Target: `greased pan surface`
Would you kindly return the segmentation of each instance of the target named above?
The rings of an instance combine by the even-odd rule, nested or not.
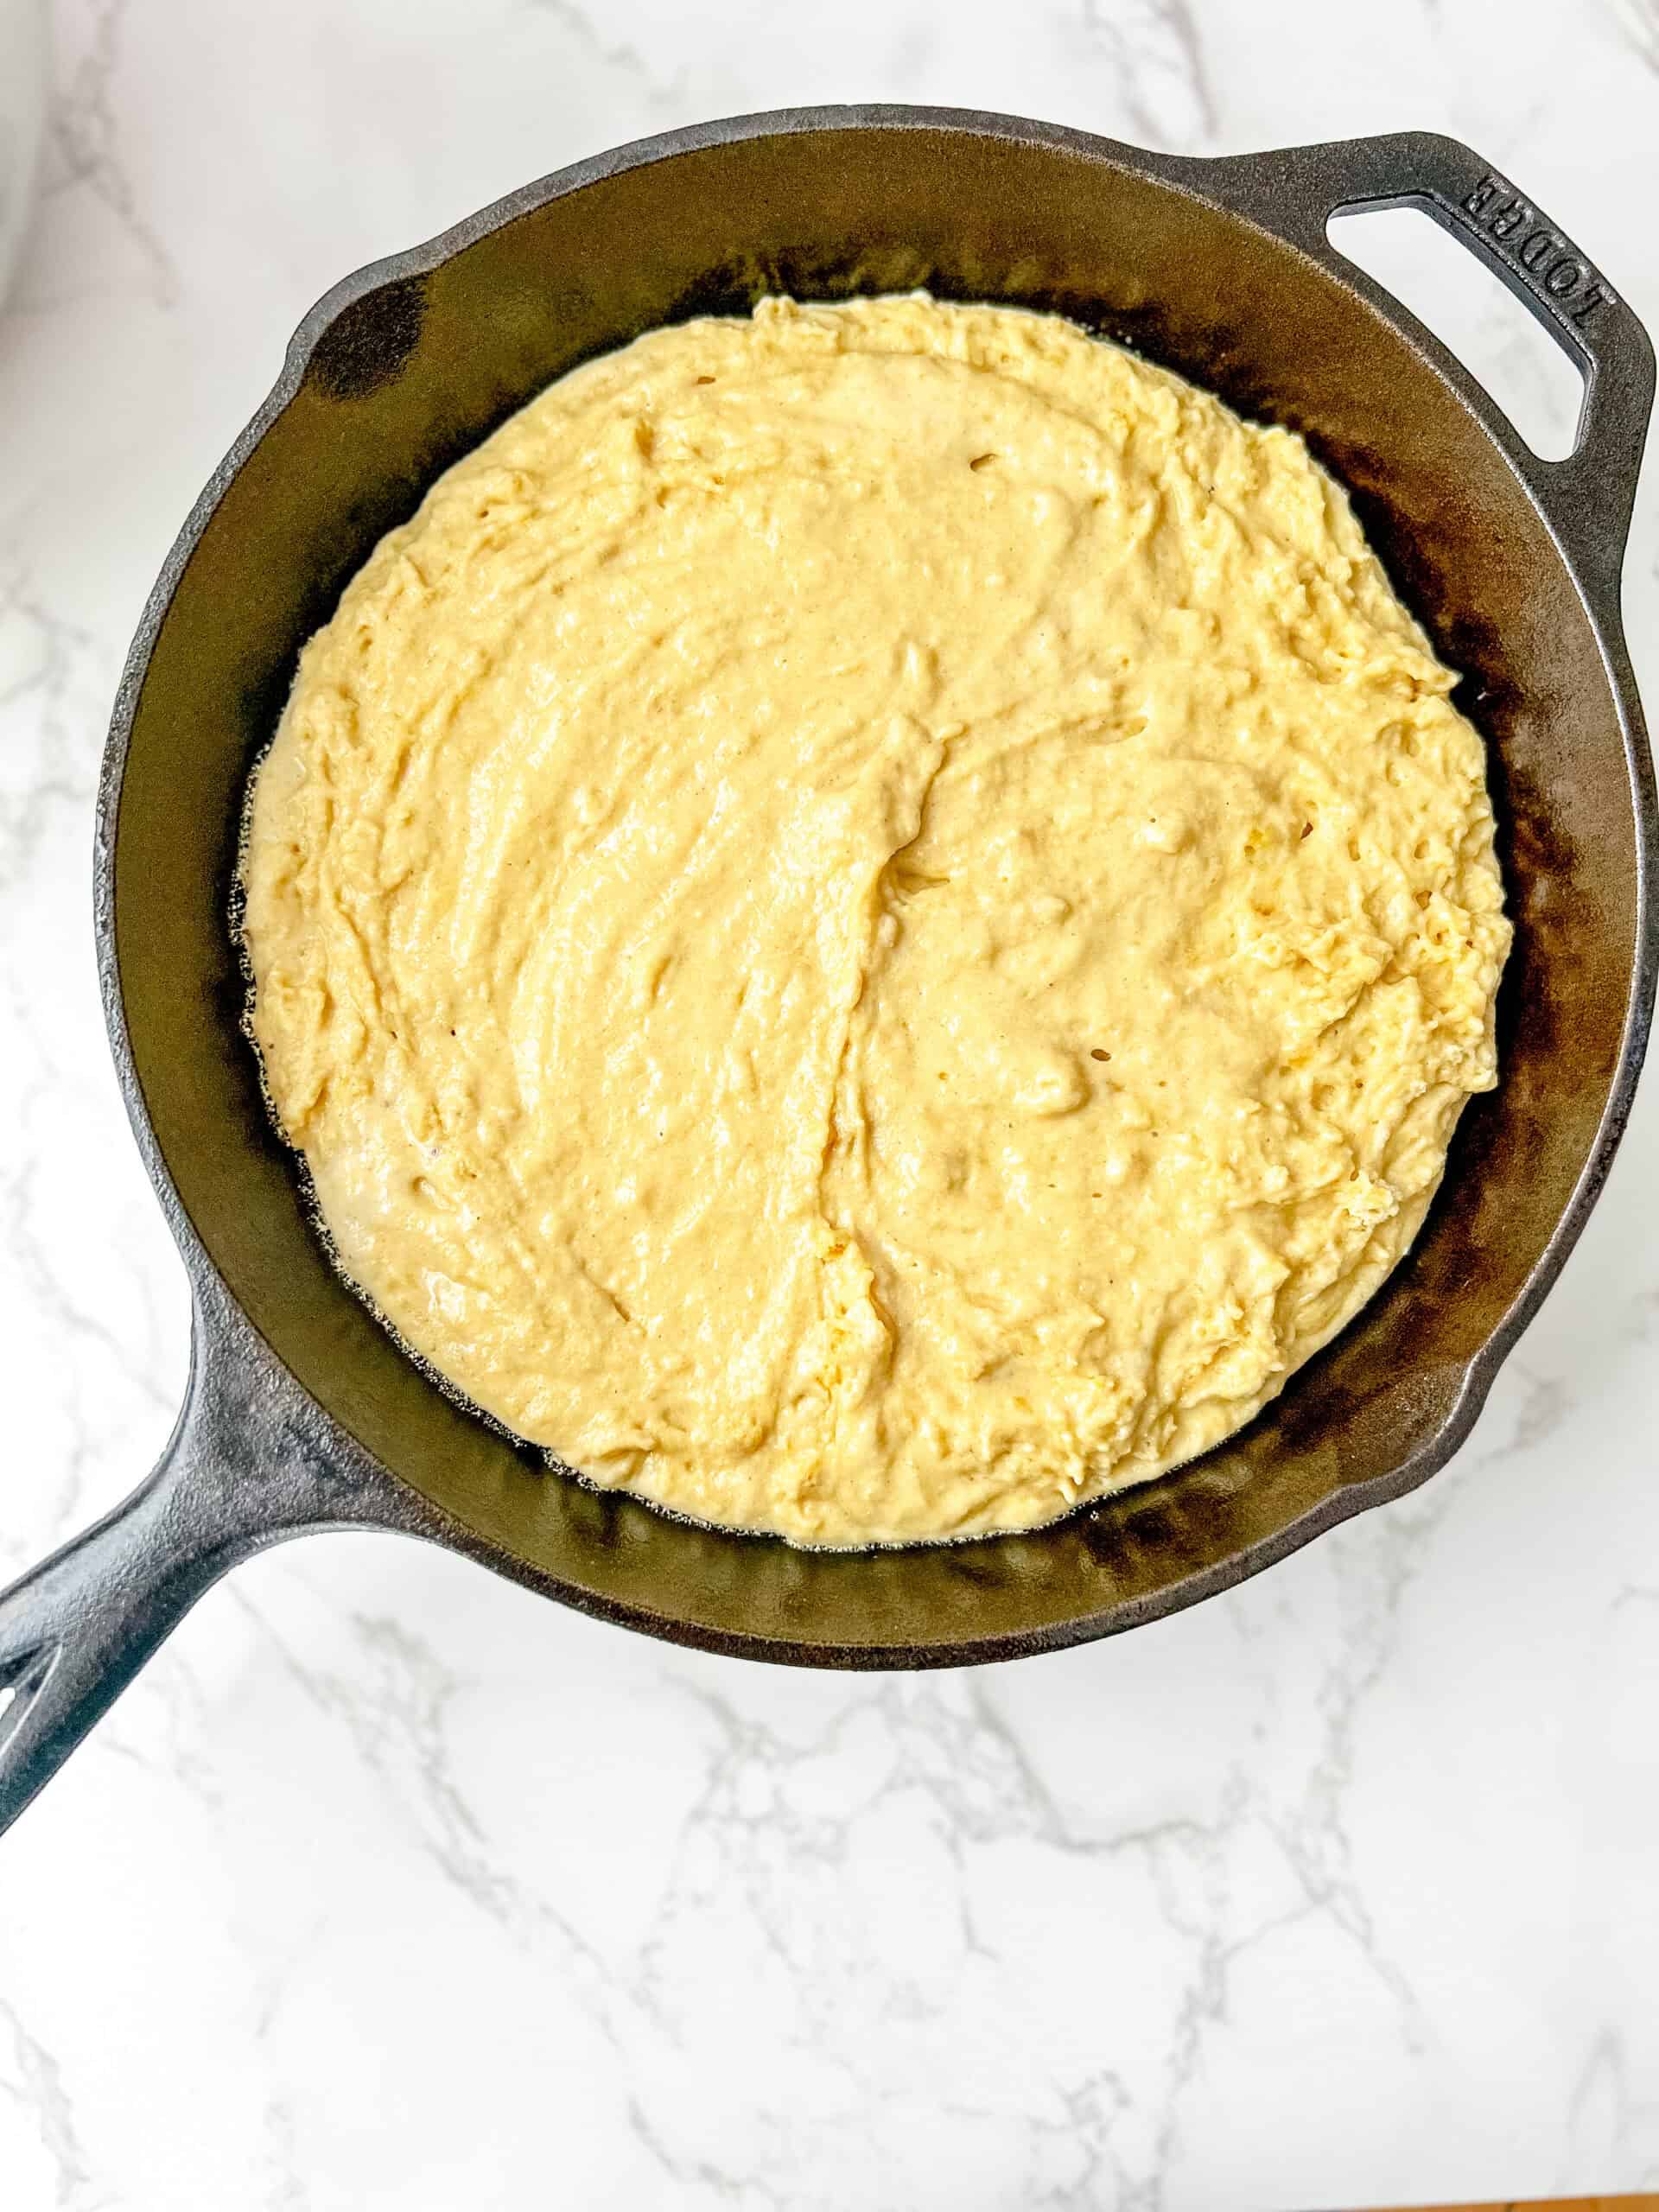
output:
[[[1653,776],[1618,617],[1618,574],[1654,381],[1651,348],[1612,285],[1507,181],[1454,141],[1416,134],[1213,162],[1167,158],[1039,124],[956,111],[878,108],[789,111],[674,132],[576,165],[334,289],[301,327],[276,391],[202,494],[147,607],[118,700],[99,810],[96,928],[112,1045],[138,1139],[193,1279],[197,1332],[188,1405],[161,1466],[122,1509],[0,1598],[0,1680],[22,1690],[0,1723],[0,1824],[16,1813],[200,1591],[240,1556],[308,1527],[379,1526],[431,1537],[581,1608],[681,1642],[798,1664],[913,1668],[1015,1656],[1122,1630],[1230,1586],[1362,1508],[1406,1492],[1448,1459],[1584,1223],[1624,1125],[1651,1013],[1656,952]],[[1465,1112],[1441,1194],[1414,1252],[1373,1304],[1246,1432],[1193,1466],[1038,1534],[927,1552],[830,1556],[674,1523],[632,1500],[580,1489],[454,1407],[397,1350],[327,1268],[260,1100],[226,916],[243,783],[281,708],[299,647],[385,530],[410,513],[435,475],[554,376],[652,325],[701,311],[742,312],[769,289],[817,298],[913,287],[1061,311],[1207,385],[1243,412],[1294,427],[1343,479],[1394,578],[1467,684],[1459,696],[1486,736],[1516,939],[1499,1008],[1502,1085]],[[1420,204],[1496,267],[1587,371],[1586,407],[1573,457],[1539,462],[1450,356],[1325,242],[1337,207]]]

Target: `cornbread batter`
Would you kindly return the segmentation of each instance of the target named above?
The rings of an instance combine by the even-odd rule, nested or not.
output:
[[[557,383],[438,481],[411,522],[385,537],[311,644],[251,799],[244,879],[254,1031],[281,1125],[304,1157],[342,1266],[404,1340],[481,1408],[589,1477],[706,1520],[836,1546],[1022,1529],[1192,1457],[1237,1427],[1371,1295],[1420,1226],[1465,1096],[1495,1082],[1491,1006],[1508,941],[1480,741],[1333,484],[1293,435],[1246,425],[1215,399],[1055,318],[908,297],[759,311],[658,331]]]

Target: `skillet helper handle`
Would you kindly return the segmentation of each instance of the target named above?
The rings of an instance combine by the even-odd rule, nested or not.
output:
[[[1408,132],[1217,161],[1211,169],[1239,210],[1299,245],[1348,283],[1377,292],[1330,243],[1325,227],[1332,215],[1405,206],[1424,212],[1485,264],[1530,312],[1585,375],[1585,393],[1573,451],[1560,461],[1541,461],[1504,423],[1504,442],[1574,563],[1617,589],[1655,388],[1654,349],[1640,321],[1616,288],[1559,226],[1502,172],[1459,140],[1432,132]]]

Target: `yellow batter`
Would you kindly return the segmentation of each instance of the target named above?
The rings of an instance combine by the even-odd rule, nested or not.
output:
[[[1508,941],[1480,741],[1332,483],[1293,435],[1246,425],[1213,398],[1054,318],[909,297],[759,311],[656,332],[556,384],[438,481],[412,521],[385,539],[312,642],[252,798],[245,877],[255,1033],[282,1127],[304,1155],[343,1267],[404,1338],[480,1407],[589,1476],[703,1519],[836,1546],[1022,1529],[1195,1455],[1238,1427],[1371,1295],[1420,1225],[1465,1096],[1495,1082],[1491,1005]]]

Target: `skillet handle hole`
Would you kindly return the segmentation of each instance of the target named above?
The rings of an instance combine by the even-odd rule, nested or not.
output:
[[[1459,241],[1417,207],[1397,207],[1346,210],[1329,218],[1326,234],[1334,249],[1385,288],[1452,350],[1484,385],[1533,453],[1544,461],[1565,460],[1574,451],[1585,394],[1584,374],[1511,290]]]
[[[0,1748],[3,1746],[14,1728],[21,1724],[29,1707],[43,1686],[59,1652],[54,1645],[48,1649],[29,1653],[9,1668],[0,1663]]]

